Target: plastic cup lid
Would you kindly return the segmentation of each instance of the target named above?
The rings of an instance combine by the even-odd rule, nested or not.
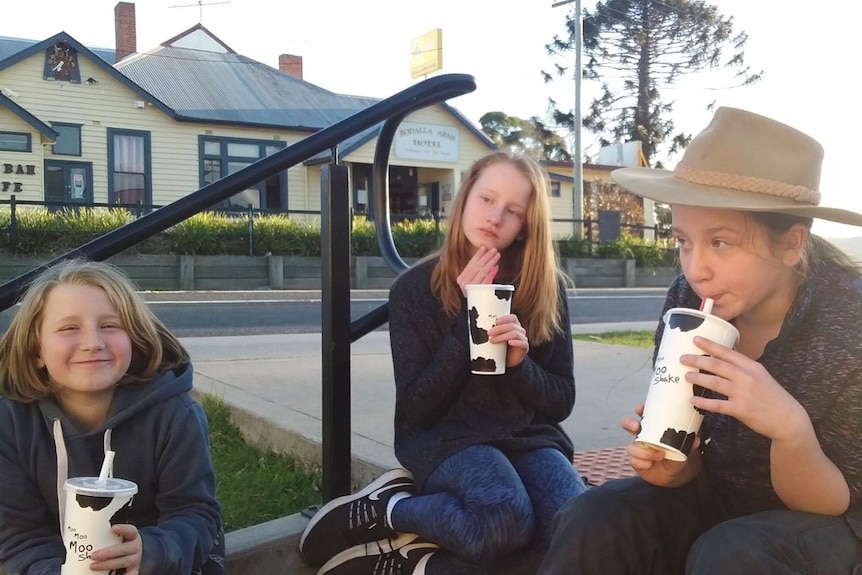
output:
[[[102,481],[97,477],[78,477],[67,479],[64,485],[64,489],[85,495],[96,497],[108,497],[128,495],[133,495],[137,493],[139,487],[133,482],[128,480],[117,478],[108,478]]]

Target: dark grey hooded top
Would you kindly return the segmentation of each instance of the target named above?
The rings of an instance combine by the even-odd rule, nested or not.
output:
[[[215,478],[209,450],[208,425],[203,409],[191,399],[193,368],[190,364],[161,374],[145,385],[118,387],[107,421],[97,429],[84,433],[62,413],[53,398],[25,404],[0,397],[0,561],[7,574],[58,574],[65,555],[59,524],[58,487],[69,477],[99,475],[106,448],[105,434],[108,429],[112,449],[115,453],[112,476],[133,481],[139,486],[129,512],[128,522],[138,527],[144,548],[141,575],[189,575],[209,558],[215,547],[220,547],[221,509],[215,497]],[[65,452],[69,469],[58,469],[58,454]],[[61,428],[63,437],[55,442],[54,430]]]
[[[471,373],[466,308],[465,300],[461,314],[453,318],[444,311],[441,300],[431,292],[431,274],[438,260],[430,259],[405,272],[391,287],[389,302],[390,337],[396,389],[395,428],[395,453],[401,464],[411,471],[420,489],[431,472],[447,457],[468,447],[479,444],[492,445],[508,453],[551,447],[557,449],[571,460],[573,456],[573,444],[559,424],[571,414],[576,399],[573,369],[573,347],[565,288],[560,281],[558,304],[563,330],[543,345],[533,345],[521,364],[501,375],[475,375]]]

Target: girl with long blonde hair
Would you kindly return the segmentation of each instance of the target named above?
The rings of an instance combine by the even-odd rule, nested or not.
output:
[[[390,291],[390,336],[396,387],[395,452],[404,468],[391,470],[360,491],[326,503],[310,521],[299,544],[306,561],[328,575],[401,573],[408,574],[534,574],[547,547],[554,513],[567,500],[585,491],[584,483],[572,464],[573,444],[559,425],[572,411],[575,398],[572,343],[564,278],[558,271],[550,230],[547,176],[535,160],[505,152],[494,152],[476,162],[467,174],[456,198],[443,247],[402,274]],[[482,375],[471,372],[466,288],[467,284],[509,283],[515,287],[511,314],[500,316],[487,332],[491,342],[507,344],[504,375]]]

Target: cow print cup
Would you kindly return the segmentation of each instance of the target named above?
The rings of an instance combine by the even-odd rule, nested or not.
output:
[[[641,425],[641,430],[636,439],[636,443],[664,451],[666,460],[685,461],[690,451],[703,420],[703,414],[691,406],[691,399],[696,393],[701,396],[707,391],[686,381],[685,374],[695,369],[679,363],[680,356],[687,354],[703,355],[703,351],[693,343],[694,336],[701,336],[730,348],[736,345],[739,335],[738,330],[731,324],[714,315],[687,308],[674,308],[667,311],[664,317],[665,326],[646,400]]]
[[[122,543],[122,538],[111,532],[111,527],[116,524],[127,523],[128,510],[138,489],[134,482],[118,478],[78,477],[68,479],[65,484],[66,498],[63,531],[63,537],[66,553],[65,561],[61,569],[61,575],[92,575],[96,573],[111,573],[107,571],[91,571],[89,567],[91,562],[91,554],[96,550]]]
[[[508,347],[506,343],[490,343],[488,334],[488,330],[495,325],[497,318],[511,313],[511,303],[514,291],[514,286],[501,284],[467,284],[468,325],[470,337],[471,371],[475,374],[494,375],[505,373],[505,361]]]

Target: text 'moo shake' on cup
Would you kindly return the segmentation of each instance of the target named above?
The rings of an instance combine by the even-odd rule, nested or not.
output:
[[[114,452],[108,451],[99,477],[77,477],[67,479],[64,485],[66,495],[64,512],[61,521],[62,535],[66,553],[65,561],[61,568],[61,575],[92,575],[96,573],[111,573],[107,571],[90,571],[91,555],[94,551],[122,543],[122,538],[111,531],[112,525],[126,523],[129,509],[138,488],[134,482],[109,476]]]
[[[514,285],[498,284],[471,284],[466,286],[468,311],[468,323],[470,342],[471,372],[475,374],[496,375],[505,373],[505,364],[508,347],[507,343],[490,343],[489,339],[488,330],[494,326],[498,317],[509,314],[511,310],[511,303],[514,291]]]
[[[664,451],[666,460],[686,461],[703,420],[703,413],[694,408],[690,399],[696,394],[700,396],[707,390],[686,381],[685,374],[695,369],[680,363],[680,357],[685,354],[704,355],[703,351],[693,343],[694,336],[700,336],[730,348],[735,346],[739,337],[738,331],[733,325],[711,313],[713,301],[707,297],[702,306],[702,310],[683,308],[672,308],[667,311],[663,319],[665,326],[657,355],[641,422],[641,430],[636,439],[637,443]]]

